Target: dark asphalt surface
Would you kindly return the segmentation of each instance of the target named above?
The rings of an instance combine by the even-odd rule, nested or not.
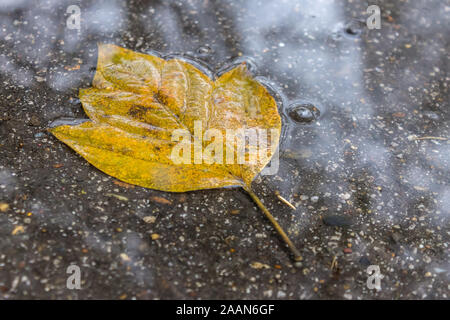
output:
[[[370,30],[365,26],[367,1],[116,1],[48,1],[2,0],[0,10],[0,299],[403,299],[449,299],[449,213],[450,209],[449,78],[450,3],[446,1],[372,1],[381,8],[381,29]],[[280,166],[277,174],[255,179],[254,188],[300,250],[304,260],[295,267],[287,249],[264,216],[242,189],[223,189],[174,194],[125,185],[96,169],[45,130],[50,123],[62,117],[86,118],[76,94],[79,88],[90,87],[97,59],[97,42],[114,43],[140,52],[185,55],[204,63],[214,72],[238,61],[247,61],[255,75],[276,95],[283,118],[283,138],[280,148]],[[66,28],[67,6],[75,4],[81,8],[80,32]],[[378,265],[383,276],[380,291],[367,288],[367,266]],[[81,290],[67,289],[67,267],[73,264],[81,268]],[[277,199],[276,190],[297,207],[293,211]]]

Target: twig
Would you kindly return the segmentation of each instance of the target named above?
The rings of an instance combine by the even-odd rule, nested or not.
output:
[[[289,247],[294,255],[294,257],[295,261],[301,261],[302,259],[300,252],[298,250],[281,227],[272,215],[257,196],[250,188],[250,187],[245,188],[245,189],[258,206],[264,213],[269,220],[273,225],[277,232],[278,232],[285,242]]]
[[[335,256],[334,255],[330,268],[332,271],[336,266],[337,268],[337,257]]]
[[[296,210],[296,207],[290,203],[290,202],[280,195],[279,191],[275,191],[275,193],[279,200],[281,201],[294,210]]]

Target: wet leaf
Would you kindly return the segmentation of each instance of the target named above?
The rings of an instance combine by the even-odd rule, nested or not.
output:
[[[253,179],[269,162],[278,144],[281,128],[281,120],[275,100],[261,84],[254,80],[244,64],[239,65],[213,80],[192,65],[179,59],[165,60],[155,56],[139,53],[110,44],[100,44],[97,67],[92,88],[80,90],[79,97],[90,120],[77,125],[61,125],[50,129],[53,135],[68,145],[98,169],[124,182],[158,190],[176,192],[231,186],[243,186],[255,198],[250,186]],[[188,134],[186,143],[190,143],[192,152],[179,163],[173,159],[174,150],[179,144],[173,133],[181,131]],[[268,139],[251,140],[238,134],[227,146],[226,129],[239,130],[253,130],[258,133],[267,131]],[[237,163],[243,144],[247,153],[244,159],[249,160],[251,154],[257,154],[255,161]],[[235,161],[228,161],[226,148],[232,146],[232,157]],[[210,136],[211,130],[222,134],[222,141],[215,135]],[[222,147],[223,153],[217,153],[217,146]]]
[[[275,101],[263,86],[253,79],[243,63],[213,81],[189,63],[176,59],[166,61],[158,57],[135,52],[112,45],[100,45],[97,70],[93,82],[93,88],[81,89],[79,95],[85,111],[91,120],[75,126],[63,125],[49,130],[59,139],[67,144],[100,170],[125,182],[159,190],[177,192],[237,185],[248,186],[256,175],[263,169],[272,155],[272,149],[267,145],[267,153],[254,164],[196,164],[194,160],[198,152],[191,152],[190,164],[175,164],[171,158],[172,151],[178,142],[172,140],[173,130],[182,129],[189,131],[192,144],[209,129],[219,129],[225,137],[225,129],[278,129],[278,134],[281,128],[281,122]],[[201,121],[201,132],[194,136],[194,121]],[[279,134],[270,141],[276,147],[279,138]],[[204,150],[210,142],[203,141]]]

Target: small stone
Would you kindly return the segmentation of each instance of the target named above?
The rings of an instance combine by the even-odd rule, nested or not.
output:
[[[352,253],[352,249],[350,248],[344,248],[343,251],[345,254],[351,254]]]
[[[153,233],[151,236],[152,240],[156,240],[160,238],[160,235],[156,233]]]
[[[168,205],[172,204],[172,201],[167,199],[163,197],[156,196],[152,196],[151,198],[150,196],[150,200],[151,200],[158,203],[163,204],[168,204]]]
[[[318,196],[312,196],[311,199],[312,202],[314,203],[318,202],[319,198]]]
[[[425,277],[431,277],[432,276],[431,272],[426,272],[425,275]]]
[[[364,256],[360,258],[359,263],[363,265],[363,266],[367,266],[371,265],[371,263],[369,259],[365,256]]]
[[[121,259],[126,262],[129,262],[130,260],[129,256],[125,253],[121,253],[120,256]]]
[[[437,121],[440,119],[439,115],[434,112],[430,111],[426,111],[425,113],[424,111],[424,116],[432,120]]]
[[[314,120],[314,116],[312,112],[307,108],[303,107],[299,108],[298,108],[290,112],[289,115],[296,121],[300,123],[308,123],[313,121]]]
[[[403,112],[398,112],[391,114],[394,116],[392,117],[403,118],[407,115]]]
[[[197,50],[197,52],[198,54],[203,56],[204,55],[211,55],[209,54],[213,53],[213,49],[208,45],[204,45],[200,46]]]
[[[30,125],[35,126],[40,126],[41,122],[39,118],[35,115],[32,115],[30,121]]]
[[[326,225],[330,226],[347,227],[353,224],[351,220],[351,219],[348,218],[344,216],[338,215],[330,215],[323,217],[323,221]]]
[[[272,297],[272,290],[267,290],[263,292],[263,294],[264,296],[269,298]]]
[[[309,199],[309,197],[305,195],[300,195],[300,200],[304,201]]]
[[[256,269],[270,269],[270,266],[269,265],[258,262],[252,262],[250,265],[251,268]]]
[[[390,237],[393,242],[395,243],[399,243],[402,239],[403,238],[402,235],[397,232],[393,232]]]
[[[156,219],[156,217],[154,216],[145,216],[143,219],[144,222],[147,223],[155,223]]]
[[[341,199],[346,200],[350,199],[351,195],[349,193],[345,193],[340,195]]]
[[[277,298],[285,298],[286,297],[286,293],[283,291],[278,291],[277,296]]]
[[[0,202],[0,212],[6,212],[9,208],[9,204],[4,202]]]
[[[53,265],[58,268],[60,266],[61,262],[62,261],[58,258],[57,258],[53,260]]]
[[[320,114],[320,112],[318,108],[317,108],[313,105],[308,103],[304,104],[302,104],[294,103],[293,105],[289,107],[289,111],[288,113],[291,118],[295,121],[299,123],[310,123],[317,119]]]

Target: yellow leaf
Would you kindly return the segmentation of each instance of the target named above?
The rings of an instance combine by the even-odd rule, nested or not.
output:
[[[78,125],[64,125],[49,129],[55,136],[72,148],[98,169],[124,182],[163,191],[178,192],[229,186],[240,186],[247,190],[266,215],[270,214],[251,190],[251,182],[270,160],[278,145],[281,128],[281,120],[276,103],[265,87],[252,78],[244,63],[213,80],[192,65],[179,59],[164,60],[158,57],[139,53],[110,44],[99,44],[98,62],[92,88],[81,89],[79,95],[82,105],[90,120]],[[258,138],[261,132],[267,132],[267,139],[254,139],[244,136],[248,132],[255,133]],[[269,216],[277,229],[281,229],[274,219]],[[283,231],[282,238],[288,239]]]

